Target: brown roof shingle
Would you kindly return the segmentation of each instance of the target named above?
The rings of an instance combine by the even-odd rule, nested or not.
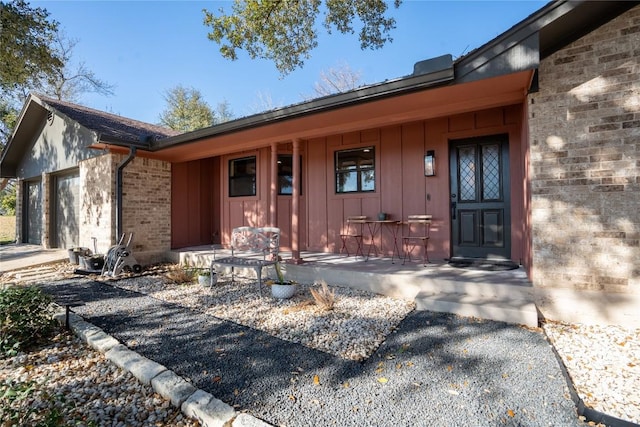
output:
[[[99,133],[101,140],[110,140],[129,141],[133,143],[145,142],[146,139],[150,137],[156,140],[161,139],[180,134],[180,132],[160,126],[139,121],[98,110],[93,109],[73,103],[62,101],[38,94],[37,96],[44,104],[48,105],[58,111],[87,128]]]

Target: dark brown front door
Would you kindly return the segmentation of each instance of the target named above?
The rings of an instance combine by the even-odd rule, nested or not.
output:
[[[510,200],[508,150],[508,135],[497,135],[493,136],[451,141],[450,146],[451,195],[452,256],[457,257],[510,259]]]

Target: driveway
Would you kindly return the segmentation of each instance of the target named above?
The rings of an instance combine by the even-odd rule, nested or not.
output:
[[[68,253],[66,249],[43,249],[41,245],[23,244],[9,244],[7,245],[0,245],[0,275],[9,271],[46,264],[68,259]]]

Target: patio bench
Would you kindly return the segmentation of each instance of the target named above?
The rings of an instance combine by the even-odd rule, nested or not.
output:
[[[234,279],[234,268],[249,268],[255,271],[258,281],[260,294],[262,295],[262,268],[273,265],[278,261],[280,229],[276,227],[252,227],[244,226],[235,228],[232,231],[230,246],[231,252],[231,256],[224,257],[218,259],[214,248],[213,258],[210,268],[211,276],[213,276],[216,266],[224,266],[231,267],[232,277],[232,282]]]

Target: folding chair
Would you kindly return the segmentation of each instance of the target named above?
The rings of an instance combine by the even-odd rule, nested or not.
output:
[[[367,218],[366,216],[348,216],[342,228],[340,235],[342,242],[342,246],[340,252],[341,255],[345,249],[348,257],[350,254],[347,243],[349,239],[355,240],[357,246],[355,254],[356,258],[359,254],[364,257],[363,250],[363,227],[366,222]]]
[[[403,265],[404,265],[408,256],[410,262],[411,260],[411,253],[416,247],[421,246],[423,249],[423,263],[424,267],[429,262],[428,253],[428,244],[432,215],[409,215],[408,220],[403,223],[407,225],[407,235],[403,235],[402,238],[404,253]]]

